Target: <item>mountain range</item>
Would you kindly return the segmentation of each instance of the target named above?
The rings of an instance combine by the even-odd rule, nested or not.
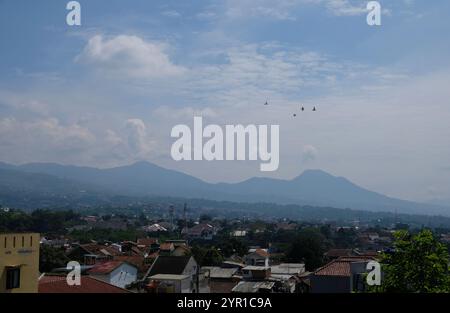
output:
[[[266,202],[282,204],[293,204],[317,206],[322,206],[379,212],[394,212],[410,214],[441,215],[450,216],[450,208],[446,206],[420,203],[392,198],[360,187],[343,177],[337,177],[320,170],[308,170],[291,180],[255,177],[238,183],[209,183],[195,177],[176,171],[164,168],[148,162],[138,162],[130,165],[106,169],[55,164],[56,163],[31,163],[18,166],[0,162],[0,204],[11,197],[29,195],[30,199],[37,194],[56,195],[62,197],[84,195],[157,196],[163,196],[233,201],[238,202]]]

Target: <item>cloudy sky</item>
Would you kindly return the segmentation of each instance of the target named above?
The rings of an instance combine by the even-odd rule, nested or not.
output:
[[[46,1],[0,0],[0,161],[12,163],[43,162],[109,167],[145,160],[190,174],[211,182],[224,181],[232,182],[263,175],[288,179],[296,176],[306,169],[319,168],[338,176],[343,176],[364,187],[393,196],[414,200],[450,199],[450,21],[448,17],[450,2],[446,0],[382,0],[382,27],[369,27],[366,22],[366,0],[242,0],[204,1],[142,0],[125,1],[113,0],[81,1],[81,26],[66,25],[66,1]],[[181,123],[191,125],[195,115],[202,116],[206,124],[280,124],[280,166],[277,172],[260,173],[259,162],[201,161],[174,162],[170,156],[172,126]],[[301,104],[307,109],[304,113],[298,112]]]

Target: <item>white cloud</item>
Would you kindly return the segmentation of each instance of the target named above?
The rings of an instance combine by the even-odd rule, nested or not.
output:
[[[116,77],[123,77],[145,79],[165,78],[182,75],[185,68],[173,64],[166,53],[166,46],[162,43],[146,41],[137,36],[121,35],[108,39],[103,38],[101,35],[96,35],[90,39],[82,52],[75,60],[88,64],[98,70],[100,70]]]
[[[127,119],[125,128],[127,135],[127,140],[128,146],[133,154],[138,158],[143,158],[145,159],[149,157],[152,149],[152,141],[147,133],[147,127],[145,123],[140,119],[135,118],[133,119]]]
[[[276,1],[268,0],[252,0],[248,1],[232,0],[228,0],[226,7],[225,16],[231,18],[268,18],[274,20],[289,20],[294,21],[297,19],[293,11],[297,8],[312,6],[321,6],[327,9],[328,12],[336,16],[353,16],[367,14],[367,1],[355,0],[280,0]],[[384,12],[389,12],[389,10],[385,8]]]

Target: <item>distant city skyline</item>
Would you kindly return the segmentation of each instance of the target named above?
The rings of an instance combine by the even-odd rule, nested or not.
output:
[[[371,27],[366,24],[366,0],[252,0],[194,1],[81,1],[81,26],[67,26],[66,21],[66,2],[44,0],[37,2],[0,0],[0,72],[0,161],[16,164],[35,162],[50,162],[107,168],[146,160],[165,167],[181,171],[210,182],[235,182],[262,175],[258,162],[200,161],[174,162],[170,155],[172,127],[178,124],[192,125],[194,116],[202,116],[205,123],[221,125],[232,124],[280,125],[280,157],[278,170],[263,176],[290,179],[307,169],[321,169],[337,176],[343,176],[361,186],[390,196],[417,201],[450,198],[450,90],[448,86],[450,79],[449,2],[444,0],[429,1],[421,0],[380,1],[383,11],[382,26]]]

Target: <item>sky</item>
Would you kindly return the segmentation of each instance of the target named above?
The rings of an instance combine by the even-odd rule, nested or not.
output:
[[[371,27],[366,24],[366,0],[230,0],[214,1],[132,0],[128,1],[110,0],[81,1],[81,26],[67,26],[66,0],[0,0],[0,161],[17,164],[32,162],[53,162],[107,168],[145,160],[201,178],[209,182],[237,182],[256,176],[292,179],[308,169],[321,169],[337,176],[343,176],[364,187],[390,196],[419,201],[450,200],[450,38],[450,2],[446,0],[382,0],[382,26]],[[192,125],[194,116],[202,116],[205,124],[257,124],[280,125],[280,165],[276,172],[259,172],[259,161],[173,161],[170,155],[172,127],[178,124]],[[307,108],[300,114],[300,106]]]

